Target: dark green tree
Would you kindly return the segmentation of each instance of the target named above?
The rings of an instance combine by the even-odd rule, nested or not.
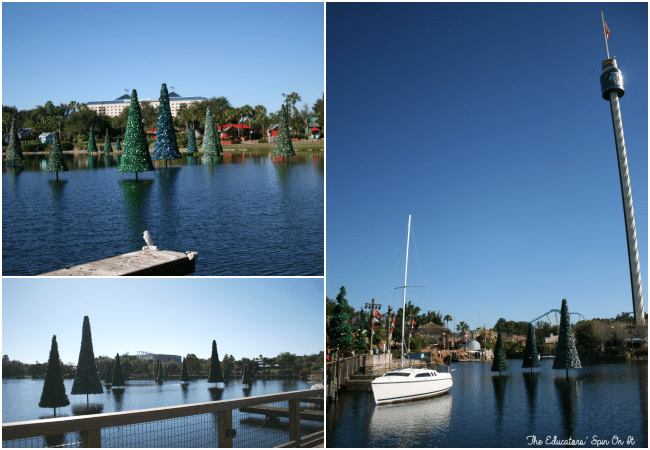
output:
[[[119,152],[123,151],[122,150],[120,143],[120,138],[119,135],[116,139],[115,150],[116,153]]]
[[[196,145],[196,142],[194,129],[193,124],[191,124],[188,139],[187,149],[186,153],[191,154],[198,153],[198,149]]]
[[[278,128],[278,133],[274,148],[273,156],[282,156],[284,157],[295,155],[290,134],[289,125],[288,104],[282,106],[280,113],[280,122]]]
[[[112,151],[112,147],[110,142],[109,129],[107,128],[106,130],[105,141],[103,149],[104,154],[105,153],[111,153]]]
[[[58,182],[58,172],[69,171],[64,161],[61,145],[58,132],[54,132],[54,140],[50,150],[50,155],[47,164],[47,170],[50,172],[56,172],[56,178]]]
[[[533,368],[541,367],[535,339],[535,330],[532,323],[529,323],[529,327],[527,337],[526,346],[524,350],[523,357],[523,361],[522,368],[531,368],[531,373]]]
[[[156,137],[152,159],[157,160],[168,160],[181,159],[182,157],[179,151],[176,138],[176,133],[170,108],[168,91],[165,83],[163,83],[161,89],[158,112]]]
[[[570,321],[570,316],[566,299],[563,299],[562,302],[560,324],[560,328],[558,336],[558,341],[553,365],[553,369],[562,370],[566,370],[567,378],[569,369],[578,369],[582,368],[576,347]]]
[[[186,360],[184,357],[183,360],[182,371],[180,380],[184,382],[189,382],[190,380],[187,367]]]
[[[56,408],[69,405],[70,403],[65,391],[63,380],[56,336],[53,336],[50,354],[47,367],[41,398],[39,403],[39,407],[46,408],[54,408],[54,416],[56,416]]]
[[[98,150],[94,136],[92,125],[91,125],[89,133],[88,143],[87,148],[87,152],[98,152]]]
[[[6,157],[6,162],[24,160],[24,157],[21,148],[20,140],[19,140],[17,132],[17,120],[15,116],[14,116],[12,121],[11,130],[10,130],[8,147]]]
[[[207,107],[206,114],[204,136],[203,138],[202,147],[203,156],[210,157],[219,157],[222,150],[217,128],[213,123],[212,120],[211,110],[209,106]]]
[[[210,366],[210,370],[207,382],[211,383],[214,382],[224,382],[223,375],[221,371],[220,362],[218,356],[216,341],[213,340]]]
[[[83,394],[87,394],[87,401],[89,401],[88,394],[99,394],[104,392],[97,371],[95,361],[89,320],[88,316],[84,316],[82,331],[82,339],[78,362],[75,374],[75,377],[71,391],[71,395]]]
[[[110,385],[112,384],[113,374],[111,368],[110,362],[108,362],[106,366],[106,373],[105,380],[105,384]]]
[[[155,364],[154,373],[154,379],[158,379],[158,376],[160,368],[160,362],[158,359]]]
[[[121,173],[135,172],[137,177],[138,172],[154,170],[144,127],[142,120],[140,106],[138,102],[137,93],[135,89],[132,90],[131,103],[129,109],[129,114],[120,164],[117,170]]]
[[[115,388],[116,385],[118,388],[125,385],[123,371],[121,365],[119,354],[117,354],[115,360],[113,379],[112,380],[112,384]]]
[[[349,314],[345,310],[349,306],[347,301],[345,298],[346,293],[344,285],[342,286],[336,299],[337,303],[333,312],[334,314],[329,323],[327,334],[329,338],[330,347],[339,348],[341,351],[350,349],[353,343],[352,328],[347,322],[349,318]]]
[[[356,341],[354,345],[355,349],[361,352],[365,352],[366,346],[367,348],[367,343],[365,335],[365,331],[360,329],[358,332]]]
[[[505,371],[509,371],[509,367],[506,358],[503,340],[500,329],[498,329],[498,336],[496,346],[494,352],[495,353],[493,363],[491,369],[494,372],[498,371],[500,374]]]
[[[158,371],[156,379],[158,381],[164,381],[164,369],[162,364],[159,360],[158,362]]]

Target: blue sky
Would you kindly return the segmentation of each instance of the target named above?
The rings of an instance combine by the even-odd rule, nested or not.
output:
[[[52,335],[57,336],[60,358],[66,363],[77,363],[84,315],[89,316],[95,356],[104,355],[114,357],[118,353],[144,351],[185,356],[191,352],[202,358],[210,358],[212,340],[216,340],[220,358],[229,353],[237,359],[262,356],[272,357],[286,351],[299,355],[318,353],[324,349],[323,298],[323,280],[319,278],[186,278],[95,279],[33,278],[4,278],[2,285],[2,352],[12,359],[30,363],[48,361]]]
[[[610,104],[602,99],[599,80],[606,53],[600,14],[602,8],[611,33],[608,46],[624,76],[626,94],[620,100],[634,203],[646,312],[648,299],[648,8],[646,3],[349,4],[327,3],[327,134],[329,155],[327,171],[327,297],[334,299],[342,285],[346,287],[348,303],[358,309],[374,298],[379,304],[401,306],[401,291],[393,289],[403,284],[405,241],[409,213],[414,215],[408,284],[427,287],[408,290],[406,297],[424,310],[441,311],[469,324],[493,327],[499,318],[526,322],[568,301],[569,309],[589,317],[613,317],[632,308],[625,229]]]
[[[183,96],[226,97],[234,107],[264,105],[271,113],[280,109],[283,93],[297,92],[303,98],[298,107],[306,103],[311,107],[324,93],[324,3],[175,3],[159,2],[137,3],[53,3],[49,2],[19,3],[2,3],[2,104],[29,110],[50,100],[55,104],[116,99],[125,93],[124,89],[137,89],[139,99],[158,98],[162,82]]]

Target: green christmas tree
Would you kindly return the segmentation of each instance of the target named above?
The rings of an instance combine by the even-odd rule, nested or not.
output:
[[[19,140],[17,132],[17,120],[15,116],[14,116],[11,127],[7,152],[6,157],[6,161],[9,162],[24,160],[24,157],[21,148],[20,140]]]
[[[112,151],[112,147],[110,141],[109,130],[107,127],[106,131],[105,140],[103,151],[105,153],[111,153]]]
[[[291,140],[289,125],[288,104],[282,106],[280,113],[280,122],[278,128],[278,133],[275,144],[273,155],[285,157],[295,155],[295,154]]]
[[[173,120],[170,108],[167,86],[163,83],[161,89],[158,112],[156,137],[152,159],[157,160],[173,160],[182,158],[178,148]]]
[[[123,151],[122,150],[120,143],[120,138],[119,135],[116,139],[115,150],[116,153],[119,152]]]
[[[216,341],[213,340],[211,357],[210,370],[207,382],[211,383],[216,382],[225,382],[221,371],[220,362],[218,356]]]
[[[162,363],[159,362],[159,368],[158,373],[156,379],[158,381],[164,381],[164,369]]]
[[[180,380],[184,382],[189,382],[190,380],[187,367],[186,358],[183,358],[183,360],[182,371]]]
[[[330,343],[330,345],[341,350],[350,349],[353,343],[352,328],[347,322],[349,318],[349,314],[344,311],[349,307],[347,300],[345,299],[346,291],[344,286],[342,286],[336,299],[338,303],[335,307],[333,313],[334,314],[329,323],[329,327],[327,333]]]
[[[524,350],[522,368],[531,368],[531,373],[533,368],[541,367],[535,339],[535,331],[532,323],[529,323],[529,327],[527,337],[526,346]]]
[[[106,369],[105,384],[109,385],[109,387],[112,383],[113,374],[112,372],[110,363],[107,363],[106,365]]]
[[[206,112],[205,127],[202,145],[203,156],[210,157],[219,157],[222,150],[218,132],[212,121],[211,110],[208,105]]]
[[[54,140],[50,152],[49,158],[47,164],[47,170],[50,172],[56,172],[56,178],[58,182],[58,172],[69,171],[64,161],[64,159],[58,132],[54,132]]]
[[[360,351],[361,352],[365,352],[367,345],[365,334],[365,333],[362,332],[366,330],[363,330],[359,329],[358,333],[357,334],[357,339],[354,346],[356,350]]]
[[[138,101],[136,89],[133,89],[131,99],[121,159],[118,169],[119,173],[135,172],[137,177],[138,172],[149,171],[154,170],[143,124],[141,114],[141,109]]]
[[[498,371],[500,374],[505,371],[509,371],[509,367],[506,358],[503,341],[500,329],[498,329],[498,335],[493,363],[491,369],[494,372]]]
[[[553,369],[561,370],[565,369],[568,378],[568,369],[578,369],[582,368],[576,347],[570,321],[570,316],[566,299],[563,299],[562,302],[560,324],[557,347],[553,365]]]
[[[113,386],[117,386],[118,388],[125,385],[124,378],[123,369],[122,371],[121,364],[119,354],[117,354],[115,359],[114,372],[113,376],[112,383]]]
[[[187,154],[191,154],[198,153],[198,149],[196,145],[195,133],[194,131],[193,124],[190,125],[190,130],[188,138],[187,150],[186,152]]]
[[[88,143],[87,148],[87,152],[98,152],[98,149],[95,141],[92,124],[89,133]]]
[[[160,362],[161,361],[157,360],[155,365],[154,372],[154,379],[158,379],[158,375],[160,370]]]
[[[89,399],[88,394],[99,394],[104,392],[98,375],[94,357],[90,325],[88,316],[84,316],[84,320],[82,330],[82,339],[78,362],[75,374],[75,377],[71,391],[71,395],[83,394],[87,394],[87,402]]]
[[[46,408],[54,408],[54,416],[56,416],[56,408],[66,406],[71,404],[66,394],[61,369],[58,347],[56,340],[56,336],[53,336],[50,354],[47,367],[41,398],[39,403],[39,407]]]

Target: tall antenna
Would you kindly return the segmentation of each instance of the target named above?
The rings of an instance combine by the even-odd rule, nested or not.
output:
[[[610,59],[608,47],[608,44],[609,30],[604,20],[604,17],[602,9],[601,12],[601,16],[603,28],[605,39],[607,54],[607,59]]]

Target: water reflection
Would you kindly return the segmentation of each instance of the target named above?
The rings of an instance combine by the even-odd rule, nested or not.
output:
[[[104,167],[111,167],[113,164],[113,157],[109,155],[104,155],[103,158],[104,163]]]
[[[114,406],[115,404],[114,411],[117,412],[122,411],[124,401],[123,396],[124,398],[125,388],[112,388],[112,392],[114,400]]]
[[[530,429],[534,429],[535,417],[535,406],[538,388],[540,373],[538,372],[523,372],[524,383],[527,395],[529,415],[530,421]]]
[[[501,375],[499,376],[492,376],[492,379],[497,408],[496,425],[497,432],[500,433],[502,429],[503,425],[504,413],[505,399],[506,389],[508,384],[509,378],[508,376]]]
[[[186,159],[187,164],[190,165],[197,165],[197,158],[194,156],[187,156]]]
[[[87,168],[91,170],[97,169],[98,167],[98,156],[94,155],[88,155],[87,158]]]
[[[182,168],[180,167],[169,167],[156,170],[156,178],[158,190],[159,204],[158,210],[161,212],[162,222],[162,228],[159,235],[172,237],[177,235],[178,231],[177,228],[182,221],[178,218],[177,208],[178,202],[169,200],[177,196],[176,187],[178,176]],[[175,243],[169,242],[162,247],[170,247]]]
[[[208,390],[213,401],[217,401],[221,400],[223,396],[224,388],[222,387],[208,387]]]
[[[557,377],[553,379],[553,380],[558,398],[562,415],[562,423],[565,439],[571,438],[575,438],[576,415],[579,405],[578,399],[579,393],[578,394],[580,380],[575,378]]]
[[[148,204],[149,191],[150,191],[154,181],[149,179],[131,180],[120,180],[119,183],[122,190],[124,202],[124,225],[126,229],[127,248],[138,248],[138,246],[143,245],[142,233],[147,230]]]

